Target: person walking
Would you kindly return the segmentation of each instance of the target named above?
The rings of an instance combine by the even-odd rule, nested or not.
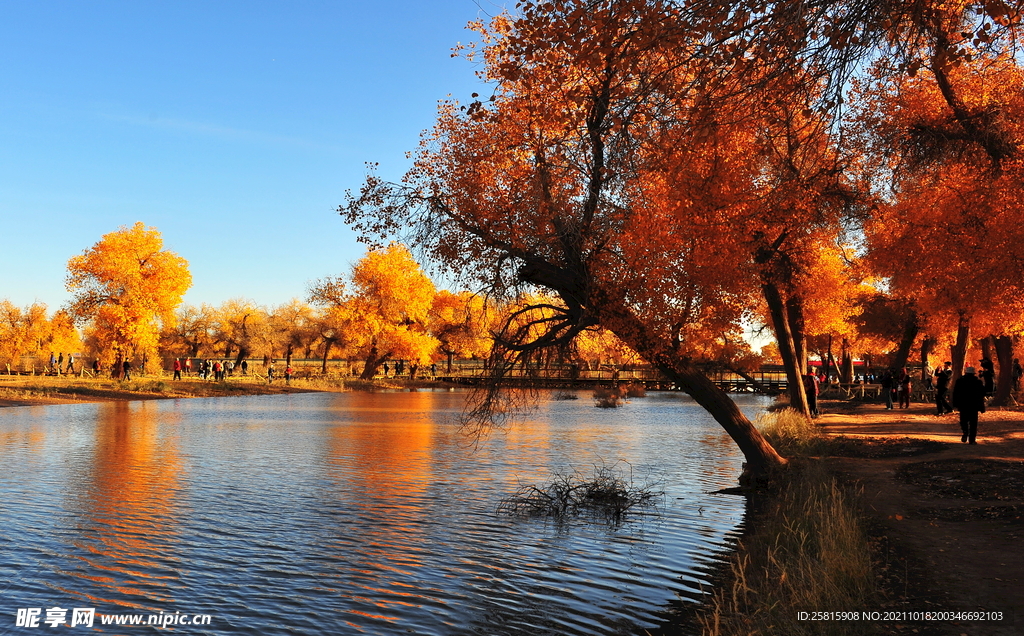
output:
[[[275,369],[272,361],[267,368],[267,372],[268,384],[272,384],[274,379]]]
[[[956,383],[953,394],[953,405],[960,413],[960,423],[962,431],[961,443],[976,444],[976,438],[979,414],[986,411],[985,398],[985,390],[983,382],[976,376],[974,367],[967,367],[964,375]]]
[[[948,413],[952,413],[953,409],[948,402],[946,395],[948,391],[949,382],[952,375],[951,365],[951,361],[946,361],[943,367],[936,368],[934,376],[936,391],[935,397],[937,409],[937,415],[941,416]]]
[[[129,360],[125,359],[122,364],[122,369],[123,373],[122,378],[125,382],[131,380],[131,372],[132,366]]]
[[[186,376],[191,377],[192,373],[192,361],[191,357],[187,357],[184,362],[184,369]]]
[[[181,375],[182,365],[180,359],[176,358],[173,364],[173,380],[182,380]]]
[[[290,385],[290,381],[293,374],[293,368],[290,364],[286,366],[285,375],[286,385]]]
[[[819,390],[817,377],[812,367],[802,378],[807,399],[809,410],[812,417],[819,417],[817,399]]]
[[[903,368],[897,381],[898,387],[898,398],[899,408],[909,408],[912,383],[912,379],[907,368]]]
[[[74,355],[70,353],[68,355],[68,360],[66,369],[66,373],[73,375],[75,372],[74,361],[75,363]]]
[[[980,362],[981,369],[980,378],[984,387],[986,397],[992,397],[995,392],[995,378],[994,365],[991,359],[985,356]]]

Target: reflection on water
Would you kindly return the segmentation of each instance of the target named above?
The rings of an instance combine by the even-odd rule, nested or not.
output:
[[[546,402],[509,430],[468,445],[453,420],[461,410],[464,393],[429,392],[320,394],[21,408],[0,411],[0,514],[5,522],[0,547],[0,613],[10,617],[21,607],[95,607],[99,613],[202,613],[214,616],[207,633],[324,634],[630,634],[656,625],[666,605],[699,589],[704,568],[735,530],[743,514],[743,499],[707,493],[735,483],[742,460],[731,441],[697,406],[675,394],[655,394],[614,411],[595,409],[589,400]],[[617,526],[584,520],[562,523],[497,517],[494,507],[521,482],[540,483],[556,472],[616,464],[639,480],[655,477],[666,492],[656,515],[640,516]]]

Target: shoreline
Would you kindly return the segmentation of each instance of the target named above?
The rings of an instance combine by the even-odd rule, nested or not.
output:
[[[23,407],[139,400],[177,399],[288,394],[295,393],[406,390],[447,387],[451,385],[431,380],[379,379],[368,381],[355,378],[293,379],[289,386],[282,378],[269,385],[262,376],[238,376],[222,381],[203,380],[193,377],[180,380],[149,376],[125,382],[108,378],[89,378],[58,376],[0,376],[0,409]]]
[[[883,404],[831,401],[822,404],[823,416],[813,421],[824,440],[821,455],[792,453],[793,467],[779,480],[781,487],[747,491],[748,513],[738,540],[711,572],[712,589],[696,603],[675,603],[663,625],[649,634],[699,633],[707,636],[746,634],[758,628],[751,615],[760,611],[758,601],[782,602],[773,620],[784,617],[797,632],[834,634],[1009,635],[1020,633],[1016,622],[1024,617],[1024,600],[1018,592],[1024,577],[1024,553],[1018,548],[1024,536],[1024,407],[992,409],[980,416],[977,445],[962,444],[958,415],[935,416],[935,405],[918,403],[907,409],[886,410]],[[800,564],[773,552],[788,533],[777,528],[804,527],[816,511],[784,510],[790,481],[798,484],[835,480],[864,537],[858,548],[848,547],[844,563],[868,558],[870,594],[860,607],[804,607],[800,596],[773,596],[776,590],[791,585],[785,572],[795,573]],[[848,622],[794,621],[797,612],[879,612],[879,620]],[[967,620],[952,618],[958,613],[1001,613],[1002,620]],[[950,620],[916,620],[914,612],[937,612]],[[783,578],[765,577],[764,563],[780,568]],[[753,602],[743,607],[729,606],[737,594]],[[826,543],[828,537],[811,533],[809,541]],[[807,471],[824,473],[805,480]]]

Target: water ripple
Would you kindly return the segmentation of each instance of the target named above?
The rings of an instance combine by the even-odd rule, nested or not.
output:
[[[208,633],[315,634],[633,634],[657,625],[666,607],[679,598],[692,598],[708,585],[707,571],[734,537],[744,511],[742,498],[707,493],[734,484],[742,460],[732,443],[698,407],[674,394],[656,394],[613,412],[594,409],[587,400],[547,402],[507,432],[491,434],[475,448],[461,437],[454,420],[465,396],[455,391],[381,394],[318,394],[5,409],[0,420],[0,514],[5,521],[0,543],[0,612],[9,616],[19,608],[95,606],[99,613],[210,614]],[[555,473],[602,465],[632,471],[634,479],[656,478],[665,494],[651,514],[637,514],[622,523],[508,519],[495,514],[498,501],[521,483],[541,483]],[[120,633],[96,623],[97,633]]]

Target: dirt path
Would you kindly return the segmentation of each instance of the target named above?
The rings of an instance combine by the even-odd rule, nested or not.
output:
[[[879,568],[890,594],[889,607],[909,611],[1003,612],[1003,621],[939,622],[892,626],[895,633],[990,635],[1024,635],[1024,550],[1020,544],[1024,534],[1024,413],[1019,410],[992,410],[980,416],[978,445],[961,444],[958,415],[935,416],[933,406],[915,405],[909,409],[889,411],[882,405],[865,405],[849,408],[831,404],[832,410],[818,420],[828,434],[865,438],[879,443],[879,438],[912,438],[899,443],[890,443],[877,457],[844,457],[831,459],[839,472],[863,485],[863,502],[879,558]]]

